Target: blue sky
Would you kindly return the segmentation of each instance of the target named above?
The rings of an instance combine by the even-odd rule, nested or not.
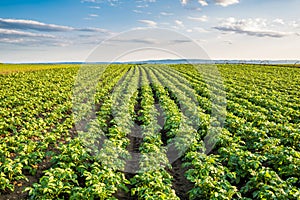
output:
[[[173,31],[174,35],[181,34],[191,39],[203,49],[211,59],[257,59],[264,60],[271,59],[275,60],[280,59],[300,59],[300,16],[299,12],[300,0],[171,0],[42,0],[0,0],[0,62],[46,62],[69,61],[85,61],[96,46],[107,39],[117,37],[120,33],[148,28],[161,28]],[[145,51],[143,56],[136,54],[126,59],[133,60],[170,58],[160,54],[150,53]],[[151,46],[151,42],[157,44],[165,41],[154,41],[150,34],[138,39],[131,37],[129,42],[142,44],[141,40]],[[195,57],[195,49],[190,49],[191,57]],[[178,42],[178,47],[183,44],[182,40],[172,40]],[[171,44],[176,46],[176,42]]]

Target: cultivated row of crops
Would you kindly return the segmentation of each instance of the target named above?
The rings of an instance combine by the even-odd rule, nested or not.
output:
[[[123,65],[103,66],[73,66],[37,71],[0,74],[0,197],[7,198],[17,196],[27,199],[296,199],[300,199],[300,85],[300,74],[298,68],[246,65],[220,65],[217,70],[216,66],[190,65]]]

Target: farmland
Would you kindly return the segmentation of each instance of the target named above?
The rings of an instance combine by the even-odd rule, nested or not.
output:
[[[218,73],[210,73],[210,66],[181,64],[175,65],[149,65],[113,64],[108,66],[84,66],[88,69],[98,68],[98,71],[87,70],[88,74],[83,74],[79,65],[53,65],[49,66],[29,65],[0,65],[0,199],[154,199],[300,199],[300,69],[292,67],[228,64],[218,65]],[[78,75],[81,71],[82,81],[87,76],[96,77],[87,82],[79,81]],[[131,155],[138,155],[134,165],[129,164]],[[171,159],[170,149],[174,150],[177,159]],[[211,136],[207,141],[207,135]]]

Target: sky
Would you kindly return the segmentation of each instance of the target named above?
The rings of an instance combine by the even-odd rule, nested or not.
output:
[[[300,16],[299,12],[300,0],[0,0],[0,62],[47,62],[88,61],[92,57],[99,61],[109,61],[116,60],[120,61],[175,58],[200,58],[234,60],[300,60]]]

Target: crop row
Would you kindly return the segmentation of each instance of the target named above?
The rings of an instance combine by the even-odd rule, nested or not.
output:
[[[87,65],[78,67],[1,75],[0,114],[0,195],[9,195],[16,188],[29,181],[31,186],[25,189],[26,198],[35,199],[197,199],[300,199],[300,194],[300,153],[299,102],[297,81],[299,77],[298,69],[291,69],[272,67],[262,67],[243,65],[234,66],[174,65],[170,66],[162,65]],[[180,181],[184,181],[186,185],[180,186]],[[31,182],[34,176],[38,181]]]

